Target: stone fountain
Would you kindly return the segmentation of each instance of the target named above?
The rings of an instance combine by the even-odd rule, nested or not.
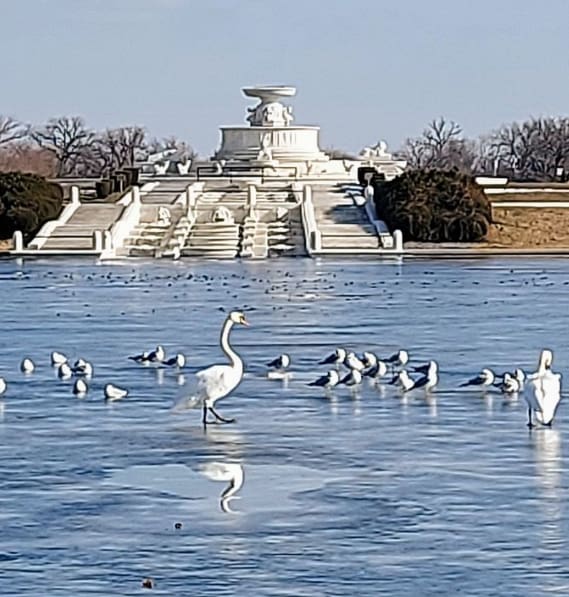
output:
[[[221,145],[216,154],[217,160],[224,160],[228,168],[238,165],[255,167],[268,166],[278,170],[278,166],[299,166],[308,162],[326,162],[329,158],[319,149],[319,127],[292,124],[293,118],[292,107],[281,102],[296,95],[296,87],[275,85],[248,87],[242,89],[245,96],[258,99],[259,103],[253,107],[249,107],[246,119],[250,125],[221,126]]]

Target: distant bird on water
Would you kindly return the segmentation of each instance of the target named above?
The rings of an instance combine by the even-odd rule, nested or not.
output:
[[[394,366],[404,366],[408,363],[409,359],[409,355],[407,351],[402,349],[392,355],[385,360],[385,362],[390,364]]]
[[[291,360],[289,354],[284,353],[279,356],[268,363],[267,362],[267,367],[276,370],[282,371],[290,366]]]
[[[484,387],[489,387],[493,385],[495,381],[496,377],[493,371],[488,368],[483,368],[479,375],[478,375],[461,384],[460,387],[467,387],[471,386]]]
[[[186,358],[184,354],[179,353],[172,357],[163,361],[163,365],[172,367],[183,368],[186,364]]]
[[[35,370],[35,365],[33,361],[29,358],[24,358],[21,363],[20,365],[20,369],[23,373],[30,374]]]
[[[330,389],[334,387],[339,383],[340,379],[339,374],[337,370],[329,370],[327,374],[320,377],[307,385],[317,387],[322,387],[326,389]]]
[[[52,366],[53,365],[60,365],[67,362],[68,360],[66,356],[62,353],[55,351],[53,351],[50,356]]]
[[[104,390],[105,399],[108,401],[114,401],[119,400],[125,398],[128,394],[128,390],[119,387],[109,383],[105,385]]]
[[[1,395],[5,393],[7,388],[7,384],[4,378],[0,377],[0,395]]]
[[[338,366],[343,363],[346,358],[346,350],[343,348],[337,348],[334,352],[320,362],[319,364],[334,364]]]

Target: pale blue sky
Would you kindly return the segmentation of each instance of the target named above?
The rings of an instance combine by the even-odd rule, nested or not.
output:
[[[355,150],[384,137],[394,149],[408,136],[417,135],[431,118],[444,115],[461,123],[466,133],[474,135],[531,115],[560,115],[569,113],[569,2],[565,0],[478,0],[470,2],[453,0],[195,0],[0,0],[2,31],[0,38],[0,112],[34,123],[62,114],[82,115],[95,128],[143,123],[156,136],[175,134],[189,141],[201,154],[210,154],[218,144],[218,124],[242,123],[248,103],[239,90],[244,85],[267,83],[293,84],[299,88],[294,104],[297,123],[321,125],[321,144]]]

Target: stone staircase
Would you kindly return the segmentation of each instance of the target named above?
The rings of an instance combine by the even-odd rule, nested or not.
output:
[[[167,208],[168,217],[160,217],[160,210],[165,207],[153,202],[152,206],[146,203],[142,206],[140,222],[125,241],[118,254],[133,257],[145,257],[152,258],[161,256],[162,250],[170,247],[169,242],[181,227],[180,223],[183,213],[182,206],[171,206]]]
[[[95,230],[108,231],[124,209],[122,205],[110,203],[93,203],[84,203],[77,209],[66,223],[56,227],[39,250],[53,251],[62,250],[72,252],[76,250],[88,250],[93,249],[93,234]]]
[[[352,198],[337,187],[329,186],[313,186],[312,197],[316,222],[321,235],[322,252],[331,251],[350,251],[368,253],[379,252],[381,248],[380,241],[375,228],[368,218],[364,208],[357,206]]]

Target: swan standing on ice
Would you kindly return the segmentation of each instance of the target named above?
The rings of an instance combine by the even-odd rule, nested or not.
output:
[[[535,426],[532,421],[532,412],[534,412],[537,421],[544,426],[551,426],[557,410],[561,397],[561,375],[552,372],[551,368],[553,359],[553,354],[551,350],[545,349],[541,353],[537,371],[527,377],[526,391],[524,396],[528,404],[528,426],[530,429]]]
[[[237,463],[231,463],[211,462],[202,467],[201,472],[210,479],[216,481],[229,481],[229,485],[222,493],[220,497],[220,505],[222,510],[227,513],[233,512],[230,508],[229,503],[231,499],[236,499],[239,497],[235,495],[243,485],[244,481],[244,471],[242,465]]]
[[[479,375],[471,379],[466,382],[461,384],[459,387],[477,386],[482,387],[488,387],[493,385],[496,379],[494,372],[490,369],[484,368]]]
[[[226,319],[222,328],[220,339],[220,345],[225,355],[229,358],[230,364],[226,365],[214,365],[196,373],[198,384],[197,395],[189,398],[186,407],[190,408],[197,404],[202,404],[203,411],[202,422],[205,428],[208,423],[207,417],[208,411],[212,413],[217,421],[224,423],[232,423],[235,419],[227,419],[223,417],[215,410],[214,406],[217,401],[229,395],[241,382],[243,375],[243,363],[240,357],[232,348],[229,342],[230,332],[235,324],[247,326],[249,325],[243,313],[233,310]]]

